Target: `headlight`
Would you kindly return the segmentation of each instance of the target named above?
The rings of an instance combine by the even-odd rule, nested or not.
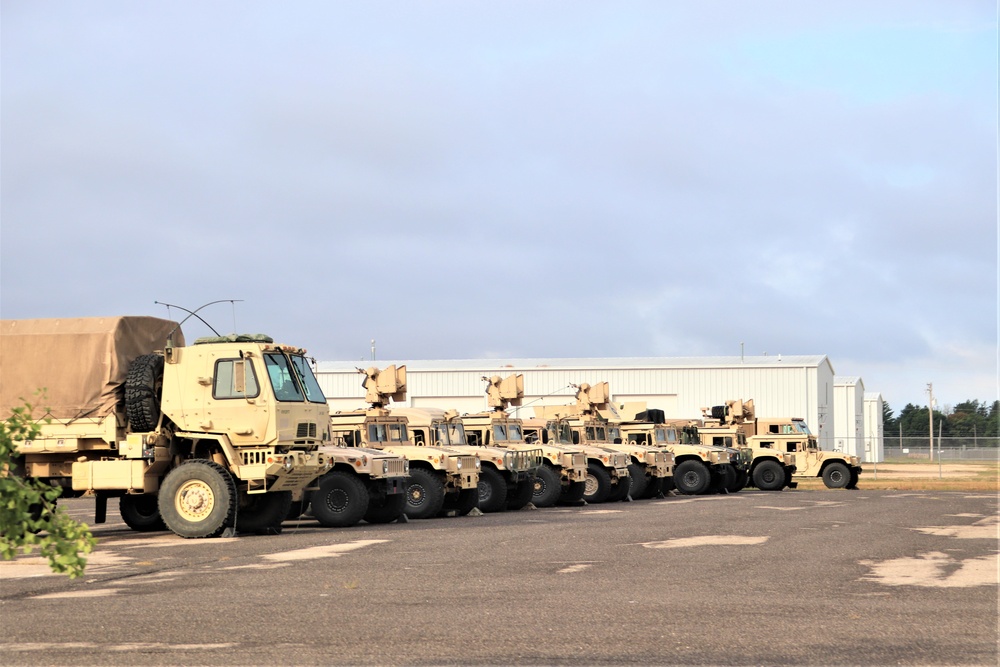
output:
[[[456,466],[457,470],[461,470],[462,468],[462,462],[460,458],[458,459],[456,459]]]
[[[477,470],[481,469],[481,462],[478,456],[477,457],[475,460],[475,466]]]
[[[294,457],[290,456],[286,456],[284,462],[284,467],[287,471],[291,471],[294,466]]]
[[[389,467],[389,462],[386,460],[384,460],[382,466],[383,474],[384,474],[388,473]]]
[[[404,464],[403,468],[405,473],[408,473],[409,469],[409,463],[408,459],[404,459]]]

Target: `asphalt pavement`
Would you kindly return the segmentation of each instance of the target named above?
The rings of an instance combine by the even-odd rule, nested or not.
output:
[[[313,522],[286,523],[282,535],[186,540],[167,533],[131,533],[109,502],[108,523],[92,527],[100,542],[81,580],[51,574],[32,557],[0,563],[0,665],[444,665],[467,664],[538,665],[998,665],[998,498],[996,493],[795,490],[773,493],[750,491],[725,496],[679,497],[616,504],[536,510],[328,530]],[[80,499],[63,503],[76,518],[89,519],[93,503]]]

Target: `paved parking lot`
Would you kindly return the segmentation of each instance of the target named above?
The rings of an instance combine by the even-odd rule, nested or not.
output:
[[[729,496],[683,497],[609,505],[549,509],[336,530],[321,529],[316,523],[286,524],[283,535],[187,541],[165,533],[133,533],[118,521],[94,528],[101,542],[82,581],[49,574],[29,559],[0,563],[0,654],[3,665],[322,664],[587,664],[794,665],[997,664],[998,496],[992,493],[795,490],[778,493],[747,491]],[[91,506],[82,500],[64,504],[85,519]]]

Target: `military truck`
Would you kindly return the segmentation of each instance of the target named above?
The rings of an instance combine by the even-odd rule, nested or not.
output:
[[[623,437],[618,426],[621,418],[615,406],[611,404],[609,386],[606,381],[593,385],[587,384],[573,385],[576,389],[576,409],[580,419],[571,421],[575,439],[581,443],[610,449],[627,455],[630,486],[628,495],[634,499],[650,498],[662,495],[665,489],[670,487],[674,466],[674,455],[663,448],[637,442]]]
[[[535,473],[541,462],[541,450],[537,448],[519,451],[469,443],[462,420],[457,411],[434,408],[394,408],[390,413],[406,417],[411,439],[415,445],[430,445],[444,447],[479,457],[481,464],[478,483],[478,510],[488,513],[521,509],[531,501]]]
[[[646,409],[646,404],[641,402],[621,404],[618,409],[620,414],[626,417],[616,424],[624,441],[665,448],[674,455],[674,468],[671,480],[664,488],[664,492],[672,488],[685,495],[698,495],[719,492],[735,493],[744,487],[745,481],[739,476],[749,464],[736,448],[704,446],[696,440],[684,437],[677,424],[668,422],[662,409]]]
[[[448,513],[460,515],[468,514],[478,504],[478,477],[481,464],[479,458],[450,448],[414,444],[409,435],[406,418],[400,415],[393,415],[388,407],[390,402],[401,402],[406,400],[406,366],[391,366],[384,369],[373,367],[358,371],[366,376],[363,382],[366,392],[365,400],[371,407],[352,411],[337,411],[329,417],[335,444],[351,447],[368,447],[403,456],[409,461],[409,475],[405,483],[405,515],[411,519],[425,519]]]
[[[398,519],[405,511],[405,489],[410,467],[405,457],[382,450],[330,445],[319,448],[332,464],[331,470],[313,482],[305,489],[294,494],[289,518],[312,517],[325,527],[347,527],[357,524],[363,519],[369,523],[387,523]]]
[[[738,430],[744,437],[747,444],[754,452],[754,458],[777,455],[794,457],[794,466],[789,477],[789,486],[795,488],[792,479],[821,477],[828,488],[856,488],[862,468],[858,457],[837,452],[820,450],[816,438],[802,418],[756,418],[754,403],[751,399],[746,401],[738,400],[726,401],[725,405],[702,409],[707,418],[717,422],[718,426],[706,427],[706,431],[727,429]],[[755,478],[753,483],[760,488]]]
[[[179,323],[152,317],[124,317],[0,321],[3,375],[0,385],[0,409],[8,413],[42,387],[45,394],[37,401],[47,408],[37,439],[22,443],[11,471],[60,488],[64,497],[90,496],[96,499],[95,523],[105,522],[108,497],[118,497],[121,517],[134,531],[169,530],[185,538],[215,537],[232,528],[237,532],[278,533],[288,512],[293,494],[330,468],[330,461],[317,448],[330,442],[328,405],[301,347],[277,344],[264,335],[234,335],[200,338],[187,347]]]
[[[465,414],[461,417],[468,442],[474,445],[482,445],[523,452],[538,451],[541,455],[541,463],[534,472],[529,500],[534,506],[540,508],[553,506],[561,500],[577,502],[582,498],[585,488],[587,457],[577,449],[544,444],[537,440],[533,443],[525,442],[522,420],[509,416],[507,409],[520,406],[524,395],[523,374],[513,374],[502,380],[498,375],[486,379],[488,404],[491,410],[479,413]]]

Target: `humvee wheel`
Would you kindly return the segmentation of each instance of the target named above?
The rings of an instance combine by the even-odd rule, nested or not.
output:
[[[434,473],[420,468],[411,468],[406,484],[406,505],[405,514],[412,519],[424,519],[431,518],[437,515],[443,506],[445,495],[443,483]]]
[[[587,476],[585,482],[586,486],[583,499],[592,504],[599,503],[607,501],[612,489],[612,483],[611,476],[604,467],[596,463],[590,462],[587,469]]]
[[[479,500],[479,488],[472,489],[464,489],[456,493],[446,495],[441,514],[443,516],[453,512],[458,516],[464,516],[470,513],[473,509],[477,507]]]
[[[649,478],[646,488],[642,496],[643,499],[649,499],[658,497],[661,493],[665,493],[664,488],[666,481],[672,479],[669,477],[664,478]]]
[[[513,511],[520,510],[532,501],[535,485],[534,477],[521,481],[512,489],[508,488],[507,501],[507,511]]]
[[[631,474],[627,478],[619,478],[608,495],[607,502],[616,502],[624,500],[630,493],[632,482]]]
[[[736,479],[733,488],[728,489],[730,493],[734,493],[746,488],[749,480],[749,474],[744,470],[736,470]]]
[[[533,485],[533,491],[531,500],[536,507],[549,507],[556,504],[559,500],[562,490],[560,477],[558,473],[548,465],[544,464],[537,469],[534,478]]]
[[[505,509],[507,497],[506,481],[498,471],[483,465],[480,471],[477,492],[477,500],[479,509],[483,512],[497,512]]]
[[[270,492],[258,494],[249,494],[241,490],[238,496],[238,503],[235,526],[237,533],[251,533],[265,535],[273,535],[280,534],[282,522],[287,518],[292,502],[292,491]]]
[[[711,482],[711,473],[707,466],[699,461],[687,460],[676,466],[673,481],[678,492],[687,495],[696,495],[705,493],[708,489]]]
[[[577,504],[583,501],[586,490],[586,481],[572,482],[560,495],[558,501],[560,503]]]
[[[786,480],[785,470],[778,462],[771,460],[761,461],[753,470],[752,477],[754,484],[758,489],[768,491],[779,491],[785,486]]]
[[[378,498],[371,498],[369,504],[368,509],[364,516],[365,521],[372,524],[378,524],[389,523],[399,518],[404,512],[406,508],[406,494],[402,493],[399,493]]]
[[[676,490],[676,486],[673,474],[669,477],[663,478],[661,484],[660,491],[665,495],[672,491]]]
[[[168,473],[160,487],[158,498],[158,506],[161,517],[168,528],[180,537],[191,538],[217,537],[227,527],[231,525],[237,502],[235,485],[232,477],[227,470],[220,465],[208,460],[191,460],[176,467]]]
[[[295,520],[301,517],[305,512],[308,503],[305,499],[297,501],[292,501],[290,505],[289,510],[286,516],[286,520]]]
[[[163,377],[164,357],[154,354],[146,354],[136,358],[129,367],[125,382],[125,404],[127,421],[133,432],[149,432],[155,429],[159,420]]]
[[[822,476],[824,484],[829,488],[834,489],[846,488],[849,484],[851,480],[851,472],[845,464],[836,461],[829,464],[823,469]]]
[[[128,527],[137,532],[150,532],[167,530],[158,508],[156,495],[124,495],[119,500],[119,510],[122,518]]]
[[[713,472],[713,476],[711,484],[711,491],[714,493],[728,493],[730,488],[735,486],[736,482],[736,469],[730,464],[720,464]]]
[[[364,483],[352,473],[334,470],[327,473],[320,478],[317,490],[310,495],[312,515],[325,527],[346,527],[355,525],[361,521],[369,507],[369,495]]]
[[[860,474],[858,470],[852,468],[850,472],[850,482],[846,488],[851,489],[857,489],[857,485],[859,480],[859,476]]]
[[[628,465],[629,476],[631,483],[629,494],[633,499],[637,499],[645,497],[645,492],[651,481],[647,476],[643,467],[634,463]]]

